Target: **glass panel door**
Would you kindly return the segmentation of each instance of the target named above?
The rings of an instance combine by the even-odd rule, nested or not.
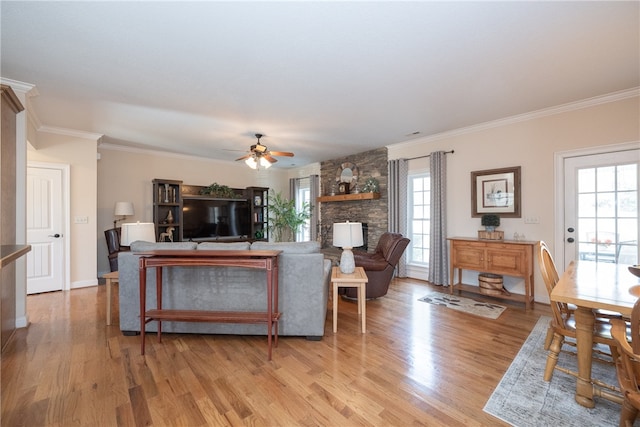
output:
[[[566,158],[565,166],[565,265],[572,260],[627,264],[638,264],[638,195],[639,181],[638,166],[640,159],[638,149],[619,152]]]

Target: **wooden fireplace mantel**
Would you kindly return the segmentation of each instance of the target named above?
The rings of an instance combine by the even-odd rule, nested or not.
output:
[[[380,193],[373,193],[369,193],[347,194],[342,194],[331,196],[321,196],[316,199],[319,202],[338,202],[358,200],[374,200],[380,198]]]

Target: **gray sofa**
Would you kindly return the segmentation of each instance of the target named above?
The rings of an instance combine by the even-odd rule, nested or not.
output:
[[[279,257],[279,310],[282,314],[278,326],[279,336],[302,336],[312,339],[320,339],[324,334],[331,269],[331,261],[325,260],[318,242],[279,243],[257,242],[251,244],[247,242],[224,243],[166,242],[158,243],[134,242],[131,246],[131,252],[121,252],[118,257],[119,273],[119,295],[120,329],[126,335],[140,333],[139,306],[139,273],[137,252],[156,249],[263,250],[281,250]],[[262,270],[225,266],[221,267],[166,267],[163,271],[163,308],[224,311],[266,311],[266,272]],[[249,324],[178,322],[163,321],[163,332],[216,334],[267,335],[266,324]],[[147,309],[156,308],[155,281],[155,272],[153,268],[147,271]],[[147,324],[146,331],[157,331],[157,321]]]

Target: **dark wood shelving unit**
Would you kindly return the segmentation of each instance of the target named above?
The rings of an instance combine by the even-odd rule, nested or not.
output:
[[[246,190],[246,196],[249,202],[250,208],[249,215],[250,213],[251,228],[250,226],[252,240],[264,241],[268,241],[268,196],[269,188],[263,187],[248,187]]]
[[[185,237],[183,211],[185,199],[198,200],[237,200],[235,199],[219,199],[210,195],[203,195],[199,193],[205,186],[184,185],[182,181],[162,179],[153,179],[153,221],[155,225],[156,239],[170,227],[173,227],[173,242],[184,241]],[[248,187],[243,189],[236,188],[232,189],[240,200],[247,203],[248,213],[246,221],[248,221],[247,236],[233,241],[268,241],[268,201],[269,187]],[[172,221],[167,221],[168,214],[171,213]]]
[[[153,220],[155,227],[156,240],[171,227],[173,227],[173,242],[183,241],[182,218],[182,181],[158,179],[153,179]],[[168,221],[169,214],[171,214],[172,220]]]

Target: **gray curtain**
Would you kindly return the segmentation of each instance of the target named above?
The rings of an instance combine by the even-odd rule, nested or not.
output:
[[[298,188],[299,184],[298,178],[290,178],[289,181],[289,200],[295,200],[296,198]]]
[[[318,231],[320,222],[319,209],[319,204],[316,198],[320,196],[320,180],[319,175],[310,175],[310,195],[311,203],[310,232],[310,240],[315,242],[318,238]]]
[[[401,234],[407,237],[407,191],[408,161],[405,159],[398,159],[388,161],[388,231]],[[396,269],[396,273],[398,277],[406,277],[406,251],[401,258]]]
[[[431,203],[430,218],[431,227],[430,234],[429,267],[427,278],[429,282],[439,285],[449,285],[449,253],[447,246],[446,205],[446,157],[444,151],[432,152],[430,158]]]

